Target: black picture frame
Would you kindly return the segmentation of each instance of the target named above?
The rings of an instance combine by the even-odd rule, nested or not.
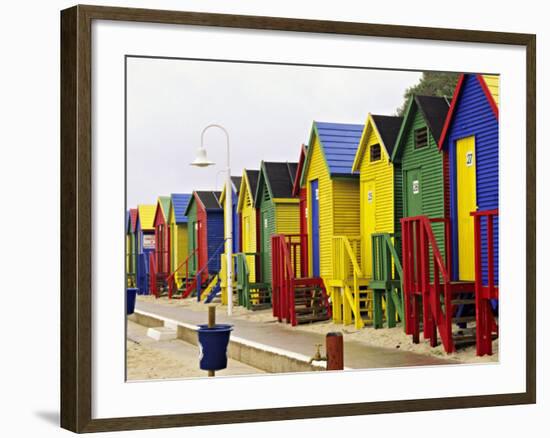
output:
[[[388,413],[490,406],[536,403],[536,35],[526,34],[311,20],[282,18],[77,5],[61,12],[61,427],[76,432],[89,432],[204,425]],[[526,391],[522,393],[357,403],[333,405],[282,408],[118,418],[92,419],[92,316],[91,277],[92,218],[91,93],[91,27],[93,20],[104,20],[288,31],[461,42],[486,43],[522,46],[526,48],[527,105],[526,120],[526,233]]]

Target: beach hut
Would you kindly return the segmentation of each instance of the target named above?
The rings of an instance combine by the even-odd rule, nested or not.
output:
[[[138,205],[136,223],[136,239],[138,259],[137,262],[137,284],[140,294],[149,294],[149,267],[151,255],[154,255],[155,247],[155,239],[154,218],[156,205]]]
[[[192,194],[171,194],[168,215],[168,219],[170,231],[170,256],[171,273],[178,289],[181,287],[186,280],[186,273],[183,265],[188,255],[188,219],[185,213]]]
[[[128,287],[136,287],[136,272],[137,258],[136,235],[136,230],[137,208],[132,209],[128,210],[126,222],[126,255],[127,253],[126,263],[127,283]]]
[[[185,213],[188,218],[188,242],[189,254],[195,253],[191,260],[192,261],[190,269],[192,274],[195,275],[200,272],[202,282],[204,282],[218,273],[220,266],[220,257],[223,252],[224,232],[224,225],[223,210],[219,203],[220,192],[210,191],[194,191],[188,205]]]
[[[499,196],[498,189],[498,138],[499,132],[498,109],[498,77],[475,74],[465,74],[460,76],[446,121],[444,130],[439,141],[439,148],[449,153],[450,210],[453,238],[452,276],[457,280],[475,281],[474,248],[474,221],[471,212],[497,210]],[[498,224],[495,219],[494,236],[494,265],[498,267]],[[487,252],[483,253],[483,279],[487,283]],[[498,285],[498,269],[495,269],[495,281]],[[482,234],[486,234],[486,224],[482,228]]]
[[[240,219],[237,207],[238,201],[239,192],[241,184],[241,177],[233,176],[231,177],[232,197],[232,203],[231,201],[232,209],[231,213],[232,215],[232,250],[234,254],[240,251],[241,238],[240,235]],[[220,195],[219,202],[220,206],[224,209],[224,222],[226,213],[225,209],[225,194],[226,190],[225,185]],[[229,238],[227,236],[224,227],[224,238]]]
[[[240,184],[237,206],[237,211],[240,218],[241,229],[239,234],[241,239],[241,249],[242,253],[254,254],[258,252],[257,225],[257,212],[255,206],[255,197],[259,174],[259,170],[244,169],[241,179],[241,186]],[[247,268],[249,275],[249,281],[256,282],[256,258],[254,255],[246,256]]]
[[[409,99],[405,110],[404,117],[392,155],[395,171],[402,173],[402,187],[403,217],[427,216],[429,218],[444,218],[448,216],[448,193],[446,182],[448,178],[445,163],[446,155],[439,152],[438,143],[449,108],[448,98],[441,97],[413,95]],[[432,227],[439,248],[445,258],[445,228],[444,223],[433,223]]]
[[[228,239],[228,235],[225,226],[226,215],[231,214],[232,220],[232,247],[233,261],[235,262],[235,259],[241,248],[240,225],[240,216],[237,209],[238,199],[238,195],[241,183],[241,177],[231,176],[231,190],[232,194],[231,199],[231,210],[229,213],[226,208],[226,188],[225,184],[219,199],[220,206],[223,208],[224,216],[224,239]],[[226,276],[227,272],[227,263],[225,246],[220,262],[220,288],[222,292],[222,303],[226,305],[227,301],[226,294],[227,280]],[[235,283],[236,277],[236,264],[233,262],[233,284]],[[215,295],[218,290],[217,288],[214,291]]]
[[[386,318],[390,327],[395,326],[395,307],[401,312],[400,288],[399,280],[391,285],[390,281],[398,279],[394,276],[394,262],[400,267],[399,260],[392,260],[392,255],[397,256],[399,251],[394,248],[399,239],[395,239],[399,234],[402,209],[401,194],[401,172],[396,172],[390,159],[403,119],[399,117],[380,115],[373,115],[369,113],[351,171],[360,172],[360,223],[362,271],[369,281],[369,288],[375,290],[373,314],[375,328],[380,327],[382,322],[382,297],[384,297],[387,309]]]
[[[280,162],[262,162],[255,194],[255,206],[258,212],[259,226],[259,238],[260,266],[262,282],[271,284],[271,237],[275,234],[296,235],[300,233],[299,216],[299,199],[292,196],[292,191],[298,163]]]
[[[452,280],[463,282],[476,282],[475,290],[477,351],[478,355],[491,354],[491,332],[497,330],[492,315],[492,306],[496,311],[496,300],[498,296],[498,217],[499,191],[499,101],[498,76],[475,74],[463,74],[459,78],[439,142],[440,149],[448,154],[451,230],[452,228]]]
[[[361,215],[360,226],[362,241],[362,257],[364,273],[368,278],[372,278],[372,251],[371,234],[386,233],[393,234],[399,231],[399,222],[402,207],[401,198],[401,172],[394,172],[394,167],[390,160],[403,118],[399,117],[369,114],[362,135],[352,168],[352,171],[360,173],[360,201]]]
[[[310,276],[322,278],[332,297],[333,310],[332,315],[335,322],[351,323],[353,311],[357,328],[363,324],[362,316],[367,298],[365,289],[367,282],[360,271],[360,227],[359,174],[351,170],[364,127],[360,124],[329,123],[314,121],[312,127],[300,185],[307,189],[307,213],[309,266]]]
[[[155,237],[155,266],[151,273],[155,275],[155,290],[162,291],[165,286],[166,280],[170,273],[170,233],[168,212],[169,212],[170,196],[159,196],[157,200],[154,219]]]

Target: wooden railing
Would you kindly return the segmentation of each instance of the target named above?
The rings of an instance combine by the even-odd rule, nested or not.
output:
[[[199,268],[195,274],[195,283],[197,295],[197,301],[201,301],[202,278],[203,274],[208,271],[208,265],[217,257],[221,257],[227,239],[224,239],[218,246],[215,250],[210,257],[202,267]]]
[[[487,355],[492,355],[492,332],[498,332],[498,327],[494,319],[492,311],[491,300],[497,300],[499,295],[498,285],[495,279],[495,223],[498,219],[498,209],[493,210],[472,212],[474,223],[475,259],[476,337],[476,352],[478,356]],[[487,269],[487,280],[484,279],[483,270],[483,265],[486,263]],[[483,240],[482,228],[485,228],[485,243]],[[484,252],[486,257],[484,262]]]
[[[183,277],[187,283],[190,277],[189,266],[190,260],[197,254],[198,250],[196,247],[186,258],[185,260],[181,262],[173,272],[167,277],[168,289],[169,298],[171,299],[175,291],[177,291],[178,287],[176,275],[179,272],[184,269],[185,273]]]
[[[156,299],[157,298],[159,297],[159,293],[156,282],[156,277],[157,271],[155,254],[152,250],[149,254],[149,290],[151,294],[155,295]]]
[[[372,259],[372,279],[368,286],[375,290],[374,315],[374,319],[375,329],[382,325],[381,312],[382,314],[382,305],[380,297],[376,296],[376,290],[383,290],[386,295],[386,318],[388,322],[388,327],[393,327],[395,324],[395,309],[402,321],[404,320],[403,297],[403,271],[399,256],[392,241],[395,238],[393,234],[387,233],[376,233],[371,235]]]
[[[290,323],[290,316],[289,309],[292,292],[294,289],[294,284],[295,274],[291,259],[291,253],[286,239],[284,235],[274,235],[271,237],[272,257],[272,302],[273,316],[280,321],[285,320]]]
[[[437,346],[437,328],[439,332],[446,352],[454,351],[452,336],[452,319],[453,313],[450,271],[450,227],[448,219],[430,219],[425,216],[417,216],[401,219],[403,240],[402,245],[403,259],[403,284],[405,307],[406,332],[413,335],[414,343],[419,343],[419,325],[420,305],[422,305],[424,337],[430,340],[432,346]],[[432,223],[444,223],[446,231],[445,238],[447,261],[444,260],[433,232]],[[443,295],[443,307],[441,301]]]
[[[364,324],[361,314],[359,280],[363,278],[363,273],[360,266],[361,236],[352,237],[344,236],[334,236],[332,248],[333,252],[333,280],[342,282],[343,294],[344,324],[351,324],[348,308],[352,311],[356,329],[362,328]]]

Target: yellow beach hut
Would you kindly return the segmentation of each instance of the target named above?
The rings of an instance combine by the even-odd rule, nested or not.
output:
[[[313,277],[321,277],[332,299],[332,315],[334,321],[351,324],[354,318],[357,327],[362,327],[367,305],[367,281],[360,269],[360,227],[359,174],[352,171],[352,167],[364,126],[359,124],[329,123],[314,121],[311,131],[309,145],[301,178],[301,186],[307,189],[309,273]]]
[[[259,170],[244,169],[241,180],[241,184],[238,197],[237,210],[240,220],[241,230],[240,234],[241,238],[241,249],[242,253],[247,253],[252,254],[258,252],[257,226],[257,211],[255,207],[255,198],[259,175]],[[255,282],[256,261],[256,257],[252,255],[246,257],[247,266],[249,274],[249,281]]]
[[[396,260],[397,270],[401,271],[397,250],[394,246],[394,236],[399,233],[402,208],[401,172],[395,169],[390,159],[403,119],[402,117],[375,115],[369,113],[351,171],[360,172],[360,224],[361,246],[361,269],[363,274],[369,281],[369,289],[374,290],[373,324],[376,329],[382,325],[382,302],[384,298],[387,311],[386,318],[390,327],[395,326],[395,308],[402,315],[400,281],[395,281],[392,260]]]
[[[240,250],[240,222],[237,210],[237,205],[238,195],[241,184],[241,177],[231,176],[231,187],[232,191],[231,200],[231,212],[227,212],[225,199],[226,193],[226,188],[225,184],[218,202],[223,209],[224,217],[224,240],[228,240],[227,230],[225,226],[225,222],[228,214],[231,214],[232,218],[232,247],[233,259]],[[220,258],[220,283],[222,304],[227,304],[226,290],[227,284],[227,272],[226,249],[227,242],[224,247],[224,251]],[[236,277],[236,270],[233,269],[234,284]]]
[[[187,258],[188,252],[188,230],[187,228],[188,220],[185,214],[189,201],[192,195],[190,194],[171,194],[168,215],[170,243],[170,261],[171,271],[168,283],[170,288],[172,279],[175,281],[175,289],[180,289],[186,281],[186,272],[184,264]]]

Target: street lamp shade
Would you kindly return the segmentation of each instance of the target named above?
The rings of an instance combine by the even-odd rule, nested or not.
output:
[[[209,160],[208,161],[206,149],[204,147],[200,147],[197,151],[197,154],[195,159],[190,165],[198,167],[206,167],[212,165],[216,164],[215,163]]]

